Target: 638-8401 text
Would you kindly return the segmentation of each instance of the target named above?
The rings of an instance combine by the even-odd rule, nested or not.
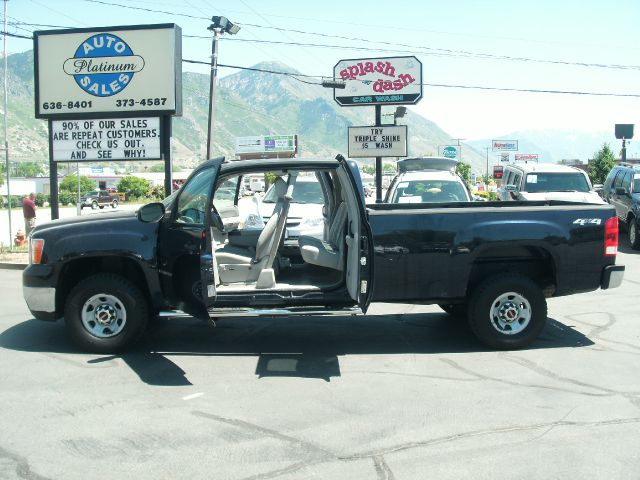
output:
[[[116,107],[133,107],[138,105],[141,106],[161,106],[166,104],[167,97],[161,98],[144,98],[140,100],[128,99],[120,99],[116,100]]]
[[[69,109],[90,108],[92,107],[92,101],[74,101],[62,102],[45,102],[41,105],[43,110],[59,110],[65,108]]]

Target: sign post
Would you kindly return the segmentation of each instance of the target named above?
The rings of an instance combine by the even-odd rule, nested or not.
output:
[[[366,59],[347,59],[339,61],[334,67],[334,77],[346,81],[346,88],[339,90],[334,87],[334,99],[340,106],[358,106],[375,105],[375,128],[383,127],[381,105],[399,105],[416,104],[422,97],[422,64],[416,57],[412,56],[405,57],[390,57]],[[376,171],[376,203],[382,203],[382,156],[376,155],[375,159]]]
[[[172,115],[181,115],[182,107],[181,82],[181,28],[174,24],[158,24],[113,27],[34,31],[35,118],[48,119],[51,203],[52,219],[59,219],[57,162],[152,160],[164,159],[165,164],[165,188],[167,196],[171,191],[171,158],[170,143]]]

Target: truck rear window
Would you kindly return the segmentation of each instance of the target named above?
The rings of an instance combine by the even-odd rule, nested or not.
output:
[[[531,173],[526,176],[526,182],[523,191],[532,193],[541,192],[555,192],[568,191],[589,192],[590,188],[585,176],[579,173]]]

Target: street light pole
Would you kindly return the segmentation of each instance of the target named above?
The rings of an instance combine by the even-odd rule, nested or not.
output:
[[[4,0],[4,31],[5,33],[3,41],[4,49],[4,147],[6,167],[7,196],[8,202],[8,217],[9,239],[9,248],[12,249],[13,245],[11,218],[11,206],[12,208],[10,189],[10,169],[9,160],[8,137],[8,101],[7,80],[8,72],[7,49],[7,0]]]
[[[232,34],[237,34],[241,28],[225,17],[221,16],[212,16],[212,23],[207,29],[213,32],[211,63],[210,88],[209,103],[209,116],[207,142],[207,153],[206,151],[207,160],[212,158],[213,153],[213,143],[215,123],[216,93],[217,95],[217,64],[218,36],[224,33]]]

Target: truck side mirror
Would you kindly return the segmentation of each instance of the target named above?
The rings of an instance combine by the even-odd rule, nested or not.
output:
[[[165,213],[165,209],[164,204],[159,202],[155,202],[142,206],[137,212],[137,216],[138,220],[144,223],[153,223],[157,222],[162,219]]]
[[[512,193],[517,191],[517,189],[516,185],[511,184],[504,186],[505,191],[510,192]]]
[[[615,191],[616,194],[621,196],[628,195],[628,192],[626,188],[622,187],[617,187],[616,186]]]

